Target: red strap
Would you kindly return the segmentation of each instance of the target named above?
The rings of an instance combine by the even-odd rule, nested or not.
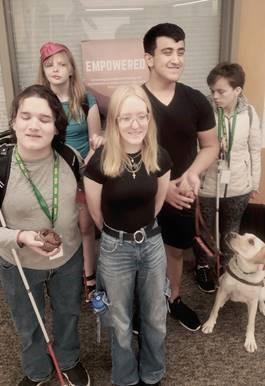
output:
[[[220,273],[220,252],[216,247],[216,251],[214,251],[210,250],[200,237],[201,233],[201,229],[203,228],[205,233],[210,237],[208,238],[212,238],[212,236],[204,221],[200,208],[199,196],[198,195],[196,199],[195,214],[195,231],[196,235],[195,238],[196,240],[204,251],[205,251],[208,256],[214,255],[216,259],[216,270],[217,276],[219,279]]]

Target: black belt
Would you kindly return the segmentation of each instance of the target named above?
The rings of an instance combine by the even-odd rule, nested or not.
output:
[[[146,239],[156,235],[160,233],[161,229],[160,226],[153,227],[154,223],[151,224],[146,226],[142,228],[141,228],[133,233],[131,233],[115,230],[114,229],[109,227],[105,224],[103,226],[103,231],[107,234],[115,238],[121,239],[127,241],[133,241],[139,244],[140,244]]]

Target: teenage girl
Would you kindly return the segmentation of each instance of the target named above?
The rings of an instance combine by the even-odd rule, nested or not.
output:
[[[80,79],[76,65],[72,54],[68,48],[64,45],[59,43],[47,42],[42,45],[40,52],[39,83],[50,87],[60,100],[65,111],[68,117],[68,125],[66,129],[66,143],[78,151],[86,163],[93,153],[93,149],[88,145],[94,141],[93,147],[96,147],[97,142],[102,141],[99,135],[101,131],[101,127],[99,111],[94,97],[86,92],[85,88]],[[95,289],[95,231],[93,221],[88,211],[84,194],[82,187],[80,187],[77,195],[77,199],[80,208],[79,217],[79,221],[82,237],[86,290],[86,299],[88,302],[90,293]]]
[[[148,97],[140,85],[119,86],[111,96],[106,123],[106,141],[104,147],[97,150],[86,166],[84,181],[88,204],[95,223],[102,231],[97,273],[97,288],[106,292],[109,303],[108,310],[111,322],[112,370],[112,382],[116,385],[158,385],[165,372],[165,361],[164,342],[166,331],[166,257],[160,230],[155,219],[163,204],[169,184],[171,162],[167,152],[158,146],[156,129]],[[138,355],[135,354],[132,344],[132,325],[133,307],[135,295],[138,301],[140,341]]]

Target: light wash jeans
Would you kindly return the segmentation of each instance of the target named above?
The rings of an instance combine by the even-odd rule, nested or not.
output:
[[[53,336],[54,340],[53,347],[61,369],[66,370],[75,366],[79,359],[79,354],[80,348],[79,341],[78,324],[80,312],[82,285],[82,278],[83,262],[82,249],[80,248],[67,263],[57,269],[47,270],[24,269],[31,291],[36,302],[41,315],[44,321],[45,303],[44,289],[46,284],[53,312]],[[53,370],[53,365],[47,351],[47,347],[41,330],[19,273],[17,267],[0,258],[0,278],[5,294],[6,299],[9,305],[14,323],[22,343],[22,364],[24,372],[31,380],[40,381],[48,377]]]
[[[167,312],[166,297],[167,282],[166,277],[166,259],[164,247],[161,235],[159,234],[147,239],[141,244],[112,237],[103,232],[102,234],[97,271],[97,279],[98,289],[106,292],[109,303],[108,317],[110,317],[111,327],[112,363],[112,382],[116,385],[124,386],[137,384],[140,380],[151,384],[160,381],[165,372],[164,340],[166,333],[166,316]],[[132,322],[134,299],[135,294],[138,299],[140,325],[139,344],[139,352],[136,357],[132,347]]]

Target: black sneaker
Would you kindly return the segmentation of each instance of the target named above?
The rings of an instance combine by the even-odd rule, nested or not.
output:
[[[198,286],[201,290],[202,291],[206,293],[211,293],[215,292],[216,288],[215,282],[211,271],[208,265],[202,266],[198,265],[195,270],[195,277],[198,284]]]
[[[169,307],[171,315],[173,318],[177,319],[182,326],[191,331],[196,331],[200,329],[201,325],[200,321],[196,313],[192,310],[185,304],[182,301],[180,297],[177,297],[174,301],[173,303],[169,302]]]
[[[52,376],[51,374],[50,376],[45,379],[46,380],[38,381],[33,381],[29,378],[26,376],[19,382],[18,386],[38,386],[43,385],[49,381],[51,380]]]
[[[147,385],[145,386],[149,385],[156,386],[160,386],[161,384],[161,382],[159,382],[152,384],[146,383],[140,380],[140,381],[137,386],[143,386]]]
[[[90,379],[89,375],[87,371],[79,361],[76,366],[74,368],[67,370],[62,370],[63,374],[68,381],[70,386],[90,386]]]

